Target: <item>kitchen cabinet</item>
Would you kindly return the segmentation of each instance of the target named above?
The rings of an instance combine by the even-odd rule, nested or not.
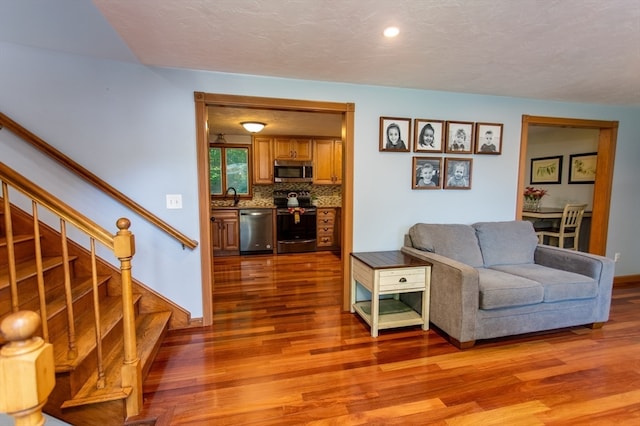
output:
[[[336,208],[319,207],[317,210],[317,218],[316,222],[317,226],[316,246],[318,251],[325,250],[340,250],[340,209]]]
[[[211,227],[213,256],[220,256],[239,255],[240,244],[239,243],[239,225],[238,210],[232,209],[213,209],[211,212]]]
[[[255,137],[253,141],[253,183],[257,185],[268,184],[273,184],[273,142],[273,138]]]
[[[342,140],[338,139],[316,139],[314,142],[314,151],[313,155],[314,163],[314,175],[313,184],[342,184]]]
[[[312,143],[311,139],[281,138],[276,138],[274,142],[274,160],[287,160],[312,161]]]

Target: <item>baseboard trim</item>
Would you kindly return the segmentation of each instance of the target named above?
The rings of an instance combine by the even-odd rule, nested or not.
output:
[[[640,274],[635,274],[637,275],[618,276],[614,277],[614,278],[613,282],[614,286],[633,285],[639,285],[640,283]]]

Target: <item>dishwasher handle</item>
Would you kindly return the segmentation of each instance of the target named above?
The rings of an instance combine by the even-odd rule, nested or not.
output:
[[[245,211],[240,211],[240,215],[243,216],[260,216],[271,215],[271,212],[263,212]]]

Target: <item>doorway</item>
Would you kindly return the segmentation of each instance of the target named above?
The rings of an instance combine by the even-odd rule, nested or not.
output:
[[[531,126],[559,127],[583,129],[595,129],[599,132],[598,136],[597,161],[596,175],[593,193],[593,203],[589,244],[589,252],[605,256],[606,246],[613,174],[618,123],[617,121],[604,121],[523,115],[522,120],[520,155],[518,185],[518,191],[525,187],[525,176],[529,131]],[[522,219],[522,213],[523,201],[522,197],[517,197],[516,210],[516,219]]]
[[[348,309],[349,299],[349,254],[352,250],[353,206],[353,152],[354,114],[355,106],[351,103],[343,103],[243,96],[214,94],[195,92],[197,154],[199,215],[201,250],[202,290],[203,306],[203,325],[211,325],[213,321],[212,303],[215,284],[213,280],[213,258],[209,249],[211,246],[209,188],[207,113],[208,106],[244,108],[253,108],[269,110],[327,113],[328,112],[342,114],[343,166],[341,240],[343,286],[342,291],[343,309]]]

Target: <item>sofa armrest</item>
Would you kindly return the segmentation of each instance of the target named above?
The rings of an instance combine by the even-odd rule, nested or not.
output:
[[[479,279],[478,272],[475,268],[461,262],[433,253],[424,251],[408,246],[403,246],[401,251],[411,256],[425,260],[432,264],[431,275],[430,304],[430,322],[461,343],[475,341],[476,318],[479,307]]]
[[[598,283],[598,309],[596,322],[604,322],[608,320],[615,269],[615,263],[610,259],[602,256],[545,245],[538,245],[535,252],[534,257],[535,263],[552,268],[580,274],[590,277]]]

